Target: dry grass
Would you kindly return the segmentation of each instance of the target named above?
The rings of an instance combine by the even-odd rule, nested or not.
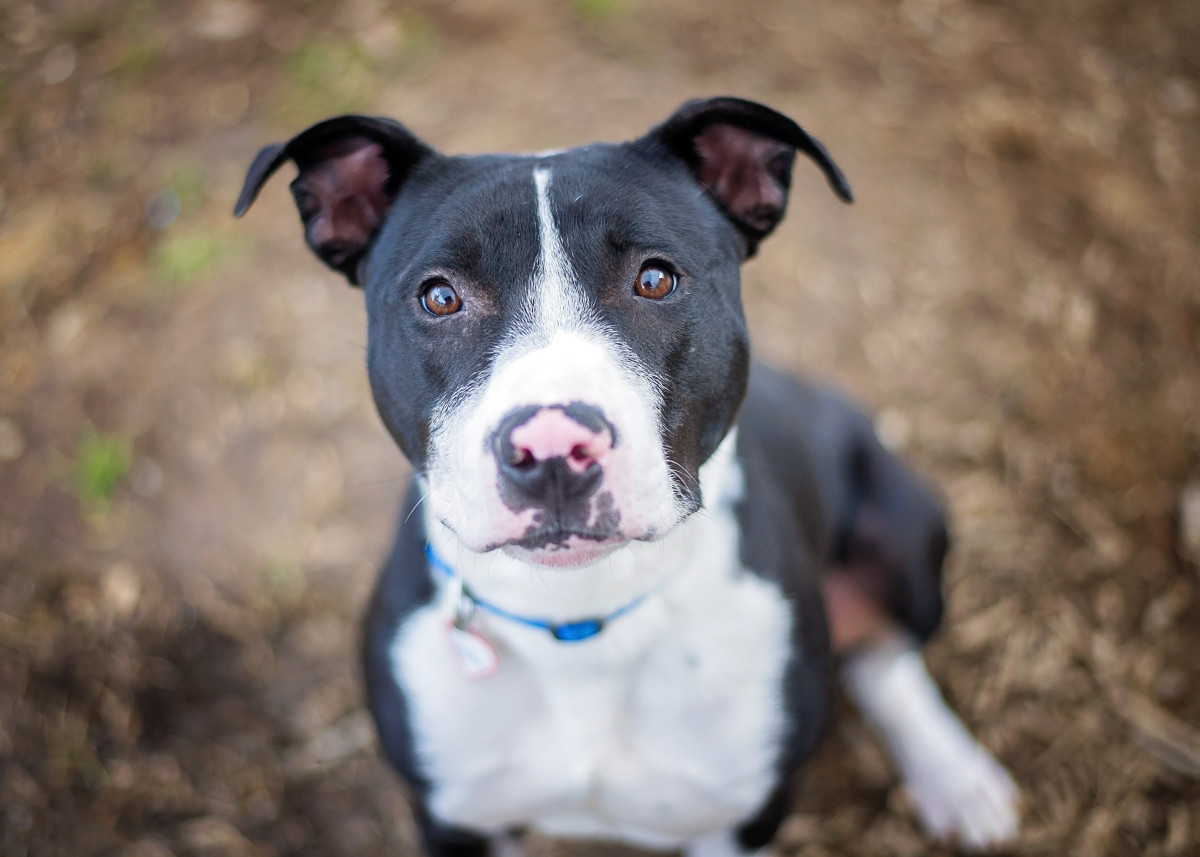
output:
[[[354,666],[357,615],[390,528],[406,469],[375,420],[363,378],[360,298],[304,256],[282,182],[236,227],[227,215],[244,167],[259,144],[344,107],[391,113],[448,151],[541,148],[637,134],[690,95],[731,90],[786,109],[827,142],[855,183],[859,205],[840,210],[813,174],[799,172],[790,219],[746,271],[745,294],[759,352],[793,369],[837,378],[879,413],[881,432],[941,485],[955,514],[957,544],[949,574],[950,618],[930,657],[954,704],[1013,771],[1029,799],[1019,855],[1200,855],[1200,603],[1195,534],[1181,533],[1181,497],[1200,480],[1200,172],[1200,14],[1193,3],[923,1],[849,4],[623,2],[289,3],[8,3],[0,16],[0,853],[14,855],[416,854],[403,798],[375,754]],[[950,853],[920,836],[882,753],[848,712],[812,766],[779,849],[807,856]]]

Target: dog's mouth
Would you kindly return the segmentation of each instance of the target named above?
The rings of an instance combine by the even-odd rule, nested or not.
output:
[[[550,567],[569,567],[585,565],[604,557],[626,544],[630,539],[609,531],[601,531],[583,528],[563,528],[543,527],[528,532],[520,538],[510,540],[497,546],[510,556],[530,563]]]
[[[602,529],[583,527],[541,526],[532,528],[519,538],[510,540],[505,544],[533,550],[566,548],[573,542],[592,542],[596,543],[608,541],[619,537],[612,529]]]

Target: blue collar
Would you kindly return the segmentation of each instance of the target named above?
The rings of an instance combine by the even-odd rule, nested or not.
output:
[[[557,623],[548,620],[517,615],[476,596],[456,574],[453,569],[428,542],[425,547],[425,553],[432,567],[449,580],[458,582],[462,598],[471,608],[478,608],[495,615],[526,626],[547,631],[555,640],[568,643],[579,642],[596,636],[613,620],[631,611],[648,597],[649,593],[645,593],[629,603],[603,616],[583,619],[571,622]],[[461,611],[456,620],[462,621],[464,617]],[[469,620],[469,609],[464,619]]]

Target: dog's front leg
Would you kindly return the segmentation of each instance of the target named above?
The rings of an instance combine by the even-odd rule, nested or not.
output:
[[[737,826],[714,831],[689,842],[684,851],[684,857],[765,857],[772,851],[769,844],[756,850],[749,850],[740,843]]]
[[[469,829],[448,825],[434,818],[419,801],[414,807],[414,816],[428,857],[523,857],[524,852],[519,843],[520,831],[493,835],[486,835]]]

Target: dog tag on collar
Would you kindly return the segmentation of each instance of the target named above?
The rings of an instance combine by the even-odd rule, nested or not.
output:
[[[482,680],[490,677],[498,671],[500,663],[499,656],[493,645],[479,632],[469,627],[459,628],[452,622],[447,625],[448,637],[464,675],[471,680]]]

